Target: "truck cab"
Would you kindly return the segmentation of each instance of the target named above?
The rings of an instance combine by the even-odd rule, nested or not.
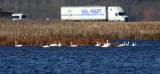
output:
[[[13,20],[17,20],[26,19],[27,17],[25,14],[21,13],[14,13],[13,15],[12,13],[12,18]]]
[[[129,21],[129,17],[128,17],[121,7],[117,6],[109,6],[108,9],[108,21]]]

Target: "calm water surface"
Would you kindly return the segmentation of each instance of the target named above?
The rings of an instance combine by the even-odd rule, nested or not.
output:
[[[40,46],[24,46],[19,48],[12,46],[1,46],[0,49],[0,74],[8,74],[8,73],[12,74],[16,73],[23,74],[42,74],[46,73],[49,74],[80,74],[111,74],[124,73],[137,74],[142,73],[146,74],[151,73],[156,74],[160,74],[160,40],[129,40],[131,44],[131,42],[136,42],[138,46],[134,47],[130,46],[124,47],[110,47],[106,48],[91,46],[82,46],[74,48],[68,47],[70,46],[61,47],[57,47],[43,48]],[[129,41],[127,40],[112,40],[114,41],[118,41],[121,43]]]

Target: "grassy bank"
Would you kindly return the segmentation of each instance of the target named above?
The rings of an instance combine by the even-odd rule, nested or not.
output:
[[[67,21],[62,21],[52,20],[48,21],[44,20],[31,20],[15,21],[3,19],[0,19],[0,45],[14,45],[14,42],[15,40],[22,44],[27,45],[42,45],[54,43],[58,43],[60,42],[64,45],[69,45],[69,42],[73,42],[73,44],[84,45],[93,45],[98,41],[104,43],[102,42],[106,42],[107,39],[160,39],[160,22],[112,22],[98,21],[92,22],[94,21],[83,21],[79,22]]]

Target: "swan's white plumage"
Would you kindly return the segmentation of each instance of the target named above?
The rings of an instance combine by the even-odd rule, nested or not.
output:
[[[70,42],[70,47],[77,47],[77,45],[72,45],[72,42]]]
[[[121,47],[125,46],[125,41],[123,44],[120,44],[116,47]]]
[[[61,47],[63,45],[60,43],[59,42],[58,47]]]
[[[58,44],[50,44],[50,46],[58,46]]]
[[[22,47],[22,45],[21,44],[17,44],[17,41],[15,41],[15,47]]]
[[[45,45],[41,47],[47,48],[51,46]]]
[[[134,43],[133,41],[132,46],[136,46],[136,42]]]
[[[106,43],[101,47],[107,47],[111,46],[111,42],[110,44],[108,41],[107,39],[107,43]]]
[[[97,44],[94,46],[101,46],[101,42],[99,43],[98,41]]]

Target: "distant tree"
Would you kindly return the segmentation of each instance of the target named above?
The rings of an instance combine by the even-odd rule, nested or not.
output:
[[[145,8],[143,12],[143,16],[141,20],[142,21],[155,21],[156,19],[156,11],[154,7],[149,7]]]
[[[63,6],[96,6],[121,6],[130,18],[136,21],[143,20],[149,21],[156,20],[160,20],[160,19],[156,17],[160,17],[160,13],[157,12],[160,12],[160,0],[0,0],[0,7],[4,8],[1,10],[5,10],[12,11],[16,12],[16,10],[17,8],[17,12],[23,13],[26,13],[30,19],[44,18],[48,17],[54,19],[60,19],[60,7]],[[148,7],[149,6],[151,7]]]

